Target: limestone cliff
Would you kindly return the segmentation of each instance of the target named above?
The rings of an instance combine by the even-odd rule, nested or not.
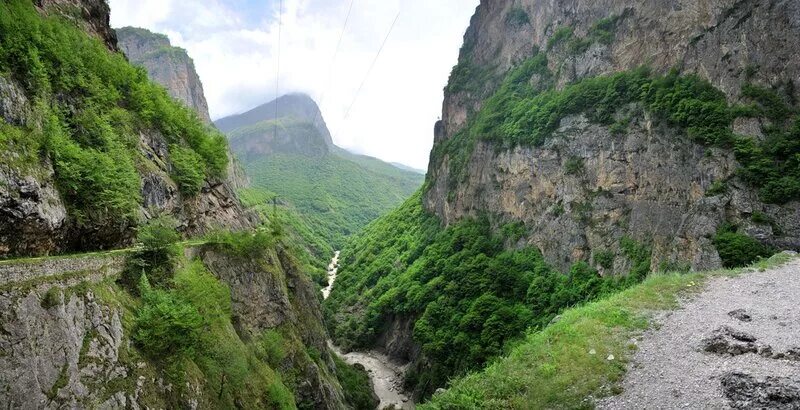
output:
[[[620,251],[621,238],[630,237],[653,248],[651,268],[685,266],[697,269],[719,268],[721,261],[712,239],[719,227],[728,222],[765,244],[782,249],[800,247],[800,205],[796,199],[780,204],[766,204],[758,194],[760,187],[741,178],[742,165],[730,146],[708,146],[688,137],[686,130],[662,120],[642,104],[621,105],[613,114],[613,120],[626,125],[624,131],[590,120],[589,110],[556,117],[555,129],[542,144],[503,144],[469,130],[490,96],[497,92],[507,74],[538,53],[546,56],[546,72],[517,80],[531,85],[561,91],[582,80],[625,72],[646,66],[659,76],[673,69],[683,76],[695,75],[723,93],[730,105],[753,103],[742,91],[746,83],[763,88],[788,106],[787,113],[795,112],[800,68],[790,57],[800,52],[800,4],[775,0],[667,1],[483,0],[466,33],[459,60],[445,91],[442,120],[435,127],[436,143],[428,174],[424,204],[447,224],[485,212],[500,222],[516,221],[525,223],[527,243],[539,248],[550,262],[565,270],[572,262],[595,260],[599,253],[613,252],[613,263],[599,268],[607,272],[626,272],[630,262]],[[776,120],[758,116],[736,119],[729,125],[733,134],[762,142]],[[461,148],[447,149],[460,134],[474,138]],[[789,122],[791,113],[776,123]],[[722,180],[726,189],[715,192]],[[458,161],[464,170],[457,175]]]
[[[169,40],[165,35],[154,33],[144,29],[131,27],[126,27],[116,30],[120,48],[133,64],[144,67],[152,80],[164,86],[173,98],[177,99],[196,111],[205,122],[210,123],[210,117],[207,103],[200,78],[195,69],[194,63],[185,50],[171,45]]]

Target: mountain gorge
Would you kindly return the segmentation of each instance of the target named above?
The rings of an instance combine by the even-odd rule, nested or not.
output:
[[[482,1],[466,33],[459,60],[446,86],[442,118],[434,127],[435,141],[425,185],[419,194],[354,237],[342,251],[342,268],[324,311],[335,343],[350,349],[377,348],[410,365],[405,384],[419,399],[428,397],[454,377],[474,371],[506,353],[524,334],[544,329],[567,307],[608,296],[639,283],[652,272],[706,270],[747,265],[780,249],[800,249],[798,169],[797,67],[783,57],[796,52],[798,7],[782,1],[621,2],[623,1]],[[479,405],[478,397],[496,396],[498,402],[516,408],[503,399],[516,396],[502,387],[521,385],[492,372],[449,397],[441,408]],[[545,370],[528,372],[550,381]]]

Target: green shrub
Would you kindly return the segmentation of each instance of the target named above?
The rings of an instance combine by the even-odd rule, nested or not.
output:
[[[763,257],[767,257],[775,253],[771,248],[762,244],[757,240],[739,232],[735,226],[726,224],[721,226],[713,239],[713,242],[725,267],[732,268],[746,266]]]
[[[133,339],[144,353],[155,359],[190,357],[201,347],[202,329],[206,323],[194,305],[169,291],[150,288],[147,277],[143,275],[140,287],[140,292],[142,296],[142,305],[136,315]]]
[[[264,331],[256,343],[256,348],[257,356],[274,368],[280,368],[288,355],[287,353],[286,342],[283,337],[278,331],[272,330]]]
[[[208,243],[218,246],[233,255],[244,258],[257,258],[262,256],[274,247],[280,237],[279,232],[263,227],[253,231],[241,231],[237,232],[225,231],[218,231],[207,235],[206,239]]]
[[[151,220],[139,229],[137,236],[138,243],[147,251],[160,251],[172,247],[180,240],[180,236],[176,230],[179,222],[172,216],[161,216]]]
[[[141,248],[135,251],[128,259],[119,280],[121,285],[133,294],[138,294],[140,281],[143,275],[147,275],[149,284],[162,288],[170,286],[174,274],[175,260],[179,252],[175,244],[181,239],[176,230],[178,223],[172,216],[162,216],[153,219],[139,229],[137,236],[137,241]]]
[[[548,41],[547,48],[549,50],[553,49],[557,45],[570,40],[574,36],[574,32],[572,28],[567,26],[562,26],[556,30]]]
[[[342,386],[347,404],[354,409],[359,410],[371,410],[376,409],[379,403],[374,394],[368,373],[361,367],[352,366],[346,363],[334,353],[333,358],[336,368],[336,375]]]
[[[709,197],[721,195],[727,193],[728,189],[727,184],[723,181],[714,181],[705,192],[705,196]]]
[[[773,222],[773,220],[765,214],[762,212],[758,211],[754,211],[751,216],[751,219],[754,223],[759,224],[769,224]]]
[[[602,267],[606,269],[611,269],[613,266],[615,256],[614,252],[607,250],[599,251],[594,253],[593,259],[595,264]]]
[[[630,276],[637,280],[642,280],[650,273],[652,260],[652,251],[651,247],[644,244],[639,243],[633,239],[628,237],[623,237],[620,241],[620,247],[623,252],[631,261],[631,267]]]
[[[63,293],[61,289],[57,286],[53,286],[45,292],[41,299],[40,304],[43,309],[49,309],[58,305],[61,303]]]
[[[576,175],[580,174],[584,172],[584,162],[582,158],[576,157],[569,157],[564,165],[564,171],[566,175]]]
[[[171,175],[173,180],[177,183],[181,192],[186,195],[193,195],[199,193],[205,181],[205,176],[203,172],[202,159],[199,154],[188,148],[184,148],[173,144],[170,148],[170,157],[172,165]]]
[[[513,7],[508,13],[506,17],[506,24],[512,27],[517,28],[530,24],[530,18],[527,12],[523,9],[519,7]]]

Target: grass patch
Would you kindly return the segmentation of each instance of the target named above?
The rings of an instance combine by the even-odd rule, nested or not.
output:
[[[585,400],[590,397],[599,398],[613,394],[615,385],[621,381],[632,353],[628,341],[649,327],[649,312],[676,308],[680,297],[701,290],[705,281],[716,275],[734,275],[741,271],[720,271],[706,274],[654,274],[640,284],[603,300],[565,311],[558,322],[540,331],[533,331],[507,355],[482,371],[454,381],[448,390],[434,396],[431,401],[418,407],[423,410],[436,409],[584,408],[592,408],[594,403]],[[753,268],[766,269],[789,261],[793,258],[783,253],[759,262]],[[614,360],[607,360],[609,355],[614,355]]]

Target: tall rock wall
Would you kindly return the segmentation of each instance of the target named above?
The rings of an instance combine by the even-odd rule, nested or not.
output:
[[[800,205],[796,200],[782,205],[763,204],[758,197],[758,188],[738,178],[739,165],[731,150],[700,145],[684,132],[654,119],[645,107],[635,105],[619,108],[614,117],[631,119],[626,133],[613,133],[608,126],[593,124],[583,115],[561,117],[558,129],[542,146],[509,146],[478,140],[472,149],[459,151],[467,156],[464,175],[453,175],[453,152],[431,161],[424,204],[447,224],[482,213],[491,215],[499,222],[522,221],[527,229],[526,243],[538,247],[550,262],[564,269],[577,260],[591,261],[598,252],[615,253],[613,272],[625,272],[630,262],[620,251],[620,240],[625,237],[653,246],[652,268],[686,265],[698,270],[721,266],[711,238],[724,222],[736,223],[750,236],[778,248],[800,248]],[[466,34],[458,65],[445,92],[442,121],[436,124],[434,153],[468,126],[511,69],[538,52],[545,53],[556,91],[585,78],[609,75],[646,66],[659,75],[676,68],[682,75],[695,74],[723,92],[731,104],[743,102],[741,87],[746,81],[773,90],[795,105],[795,86],[800,80],[800,68],[790,57],[800,52],[800,3],[775,0],[669,1],[485,0],[480,4]],[[610,36],[572,48],[555,38],[568,32],[574,38],[591,38],[595,26],[604,19],[613,21]],[[768,119],[736,119],[733,132],[763,141]],[[727,181],[727,192],[721,195],[707,195],[714,181]],[[567,172],[569,161],[583,164],[581,173]],[[753,218],[754,213],[768,218]]]
[[[133,64],[144,67],[152,80],[164,86],[172,97],[182,102],[187,106],[195,110],[206,123],[211,123],[207,101],[205,97],[202,83],[195,69],[194,63],[185,50],[171,45],[168,38],[164,35],[151,32],[140,28],[127,27],[116,30],[120,48]]]

